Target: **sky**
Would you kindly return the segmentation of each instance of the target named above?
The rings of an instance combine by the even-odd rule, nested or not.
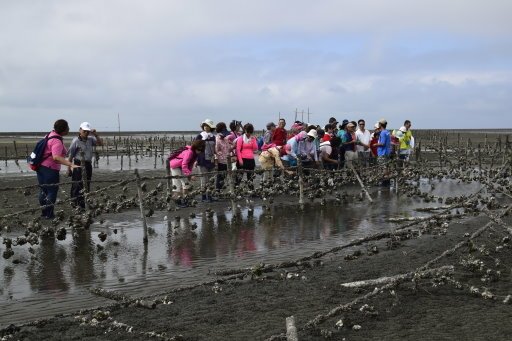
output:
[[[450,128],[512,128],[512,19],[512,1],[508,0],[292,0],[253,1],[237,0],[44,0],[0,0],[0,131],[48,131],[56,119],[67,119],[73,131],[83,121],[89,121],[98,131],[117,130],[119,117],[121,130],[198,130],[201,122],[208,118],[215,122],[237,120],[263,128],[266,123],[284,117],[291,125],[298,110],[298,119],[324,125],[330,117],[353,120],[362,118],[371,124],[381,118],[388,119],[388,127],[397,128],[408,118],[415,129]]]

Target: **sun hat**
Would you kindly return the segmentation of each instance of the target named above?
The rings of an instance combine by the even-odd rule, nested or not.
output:
[[[387,124],[387,120],[383,118],[382,118],[377,122],[384,125]]]
[[[91,126],[89,122],[84,122],[80,124],[80,129],[84,130],[85,131],[90,131],[92,130]]]
[[[399,128],[400,131],[404,133],[405,133],[407,132],[407,128],[404,126],[403,126]]]
[[[206,124],[207,125],[212,129],[216,128],[215,127],[214,122],[210,119],[206,119],[201,123],[201,127],[202,127]]]
[[[377,122],[374,124],[374,128],[376,129],[380,128],[380,126],[379,122]]]
[[[316,138],[318,137],[318,134],[316,130],[314,129],[312,129],[306,134],[311,137]]]

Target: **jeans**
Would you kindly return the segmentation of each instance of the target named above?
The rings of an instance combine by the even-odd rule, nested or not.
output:
[[[37,171],[37,177],[40,188],[39,197],[38,197],[40,206],[45,206],[50,205],[50,206],[42,208],[42,217],[49,219],[54,219],[54,205],[56,201],[59,187],[58,185],[60,178],[59,171],[55,170],[49,168],[44,166],[40,166]],[[42,186],[44,185],[52,185],[50,186]]]
[[[72,180],[73,182],[71,186],[71,196],[73,205],[78,206],[85,209],[85,202],[83,194],[84,182],[82,179],[82,168],[74,168],[72,174]],[[92,162],[85,161],[84,165],[85,171],[87,175],[85,183],[86,187],[86,191],[89,192],[90,190],[90,184],[92,176]],[[74,160],[74,164],[81,165],[81,162],[78,160]]]

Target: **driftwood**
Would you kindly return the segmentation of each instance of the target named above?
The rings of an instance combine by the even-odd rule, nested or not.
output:
[[[439,219],[449,219],[453,217],[454,216],[447,214],[443,214],[445,215],[440,215],[424,217],[408,217],[388,218],[385,220],[388,222],[420,222],[427,221],[434,218]]]
[[[416,208],[413,210],[420,212],[427,212],[439,210],[449,210],[454,209],[453,205],[444,205],[446,206],[428,207],[420,208]],[[459,207],[463,206],[461,205],[457,206]]]
[[[396,282],[398,280],[404,280],[411,279],[415,276],[418,276],[422,278],[434,276],[440,274],[450,274],[454,272],[454,266],[444,266],[437,268],[431,269],[418,272],[419,273],[413,272],[386,277],[379,277],[381,278],[367,280],[350,282],[341,284],[342,287],[351,288],[356,288],[369,286],[380,285]]]

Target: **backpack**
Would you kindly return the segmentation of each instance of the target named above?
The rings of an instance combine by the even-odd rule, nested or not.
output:
[[[166,160],[166,169],[170,170],[170,161],[178,157],[183,151],[187,149],[186,146],[184,146],[171,151]]]
[[[27,161],[28,165],[31,170],[37,171],[41,164],[44,160],[43,155],[44,157],[44,152],[46,148],[47,144],[49,140],[54,138],[59,139],[61,142],[63,137],[59,136],[53,136],[49,137],[49,132],[44,138],[38,141],[34,149],[31,154],[27,157]]]

